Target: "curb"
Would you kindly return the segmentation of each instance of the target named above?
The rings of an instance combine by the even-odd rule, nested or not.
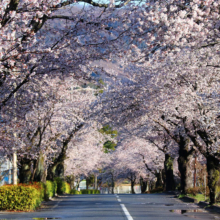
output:
[[[205,202],[199,202],[198,204],[200,207],[205,209],[209,211],[213,211],[219,213],[220,213],[220,207],[215,205],[213,205],[209,206],[209,203]]]

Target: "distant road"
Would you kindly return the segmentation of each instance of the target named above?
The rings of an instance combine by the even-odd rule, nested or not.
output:
[[[34,219],[38,220],[51,219],[64,219],[87,220],[187,220],[204,219],[202,220],[216,219],[220,219],[220,215],[207,212],[198,208],[196,204],[184,203],[173,197],[175,196],[164,194],[138,194],[134,195],[130,194],[109,195],[105,194],[100,195],[68,195],[60,197],[54,201],[44,203],[43,208],[35,212],[25,213],[12,213],[0,212],[0,219],[18,219],[25,220]]]

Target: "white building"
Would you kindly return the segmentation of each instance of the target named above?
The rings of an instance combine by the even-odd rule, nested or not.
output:
[[[12,184],[12,164],[10,160],[0,156],[0,186],[7,184]]]

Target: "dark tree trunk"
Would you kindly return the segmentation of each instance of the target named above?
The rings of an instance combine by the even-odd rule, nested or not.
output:
[[[90,177],[86,177],[86,189],[88,190],[90,182]]]
[[[171,154],[165,154],[164,168],[165,174],[165,189],[166,191],[170,191],[175,190],[175,184],[173,172],[173,161],[174,159],[169,155]]]
[[[22,158],[20,161],[19,175],[19,179],[20,183],[29,183],[31,180],[32,170],[31,172],[32,160],[26,159],[27,158]]]
[[[155,189],[156,185],[156,182],[152,180],[150,182],[149,189],[150,191],[154,189]]]
[[[53,164],[48,167],[47,175],[47,179],[53,181],[55,177],[59,177],[63,179],[64,179],[64,161],[66,158],[66,153],[68,145],[75,133],[83,127],[83,124],[80,124],[79,126],[72,130],[71,134],[67,137],[63,143],[62,149],[60,153],[57,158],[55,158],[54,162],[53,160]]]
[[[131,181],[131,193],[134,194],[135,194],[134,188],[135,182],[136,181]]]
[[[185,194],[187,193],[187,189],[193,186],[193,179],[190,175],[191,168],[190,167],[190,160],[192,157],[193,150],[190,150],[190,139],[181,136],[180,139],[179,148],[179,152],[178,165],[179,171],[181,175],[181,191],[184,195]]]
[[[219,172],[220,168],[219,170],[219,160],[217,159],[213,156],[209,155],[206,159],[207,159],[207,163],[208,181],[208,185],[210,192],[210,204],[212,204],[216,203],[216,190],[217,184],[219,180]]]
[[[147,190],[147,181],[144,181],[142,177],[140,179],[141,192],[142,194],[146,192]]]
[[[112,173],[112,185],[111,183],[112,189],[112,194],[114,194],[114,186],[115,188],[114,177]]]

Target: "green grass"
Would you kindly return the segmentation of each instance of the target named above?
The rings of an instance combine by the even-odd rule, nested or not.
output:
[[[198,202],[208,200],[206,199],[210,199],[206,196],[206,197],[202,194],[198,194],[195,196],[191,194],[188,195],[188,196],[196,199]]]
[[[205,197],[203,194],[197,194],[196,196],[192,194],[186,194],[188,195],[181,194],[177,197],[180,198],[182,198],[186,196],[188,196],[192,198],[195,198],[198,202],[203,201],[207,200],[205,201],[207,201],[208,198],[209,199],[206,195],[206,198]]]
[[[187,195],[181,194],[178,196],[179,199],[185,197]]]

